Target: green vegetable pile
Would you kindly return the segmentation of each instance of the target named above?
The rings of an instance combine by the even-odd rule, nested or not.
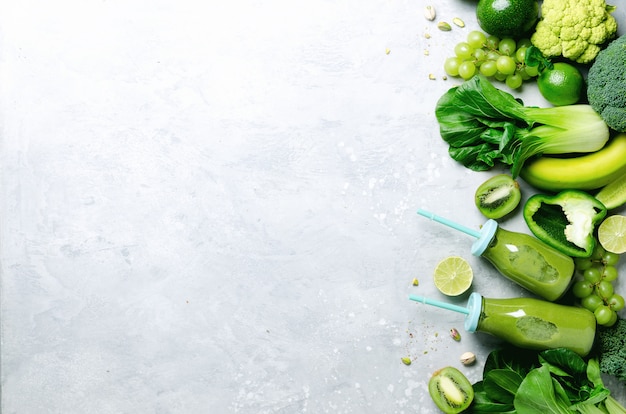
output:
[[[563,348],[548,350],[539,352],[524,350],[512,347],[508,347],[493,351],[488,355],[483,372],[483,380],[473,384],[474,392],[474,401],[466,412],[475,414],[492,413],[506,413],[529,414],[545,413],[566,414],[574,413],[589,414],[626,414],[626,408],[611,396],[610,390],[605,387],[602,380],[598,360],[592,357],[586,361],[574,352]]]

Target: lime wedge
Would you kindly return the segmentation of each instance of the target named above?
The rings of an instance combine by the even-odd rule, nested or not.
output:
[[[602,188],[600,190],[594,197],[604,204],[607,209],[613,209],[626,204],[626,172]]]
[[[602,222],[598,228],[598,240],[600,244],[605,250],[617,254],[621,254],[626,252],[626,216],[618,215],[613,215],[608,217]]]
[[[450,296],[457,296],[462,294],[468,290],[472,283],[473,279],[473,272],[469,263],[461,257],[455,256],[450,256],[439,262],[435,269],[433,278],[435,286],[445,295]]]

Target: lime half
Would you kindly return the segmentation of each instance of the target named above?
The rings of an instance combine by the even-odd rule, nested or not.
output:
[[[605,250],[617,254],[621,254],[626,252],[626,216],[618,215],[613,215],[608,217],[602,222],[598,228],[598,240],[600,244]]]
[[[469,263],[461,257],[455,256],[450,256],[439,262],[435,269],[433,278],[435,286],[445,295],[450,296],[457,296],[462,294],[468,290],[472,283],[473,279],[473,272]]]

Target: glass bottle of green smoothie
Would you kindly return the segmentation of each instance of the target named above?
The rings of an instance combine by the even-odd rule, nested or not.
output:
[[[571,350],[584,357],[589,353],[593,345],[596,331],[596,320],[594,314],[587,309],[571,306],[562,305],[543,300],[531,298],[519,298],[497,299],[486,298],[475,292],[470,295],[466,308],[414,295],[409,296],[411,300],[452,310],[466,314],[464,326],[468,332],[484,332],[490,334],[521,348],[540,350],[559,348],[563,347]]]
[[[554,301],[562,297],[570,285],[575,271],[575,264],[573,259],[530,235],[501,229],[495,220],[487,220],[478,232],[428,212],[420,209],[417,213],[433,220],[454,228],[477,238],[470,249],[473,255],[483,257],[493,264],[500,273],[528,290],[549,301]]]

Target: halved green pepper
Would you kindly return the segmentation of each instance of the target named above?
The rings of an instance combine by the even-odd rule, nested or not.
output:
[[[577,190],[565,190],[555,195],[535,194],[528,199],[523,208],[523,216],[530,230],[539,240],[572,257],[589,257],[593,252],[596,242],[594,235],[595,226],[606,216],[607,210],[603,204],[587,193]]]

